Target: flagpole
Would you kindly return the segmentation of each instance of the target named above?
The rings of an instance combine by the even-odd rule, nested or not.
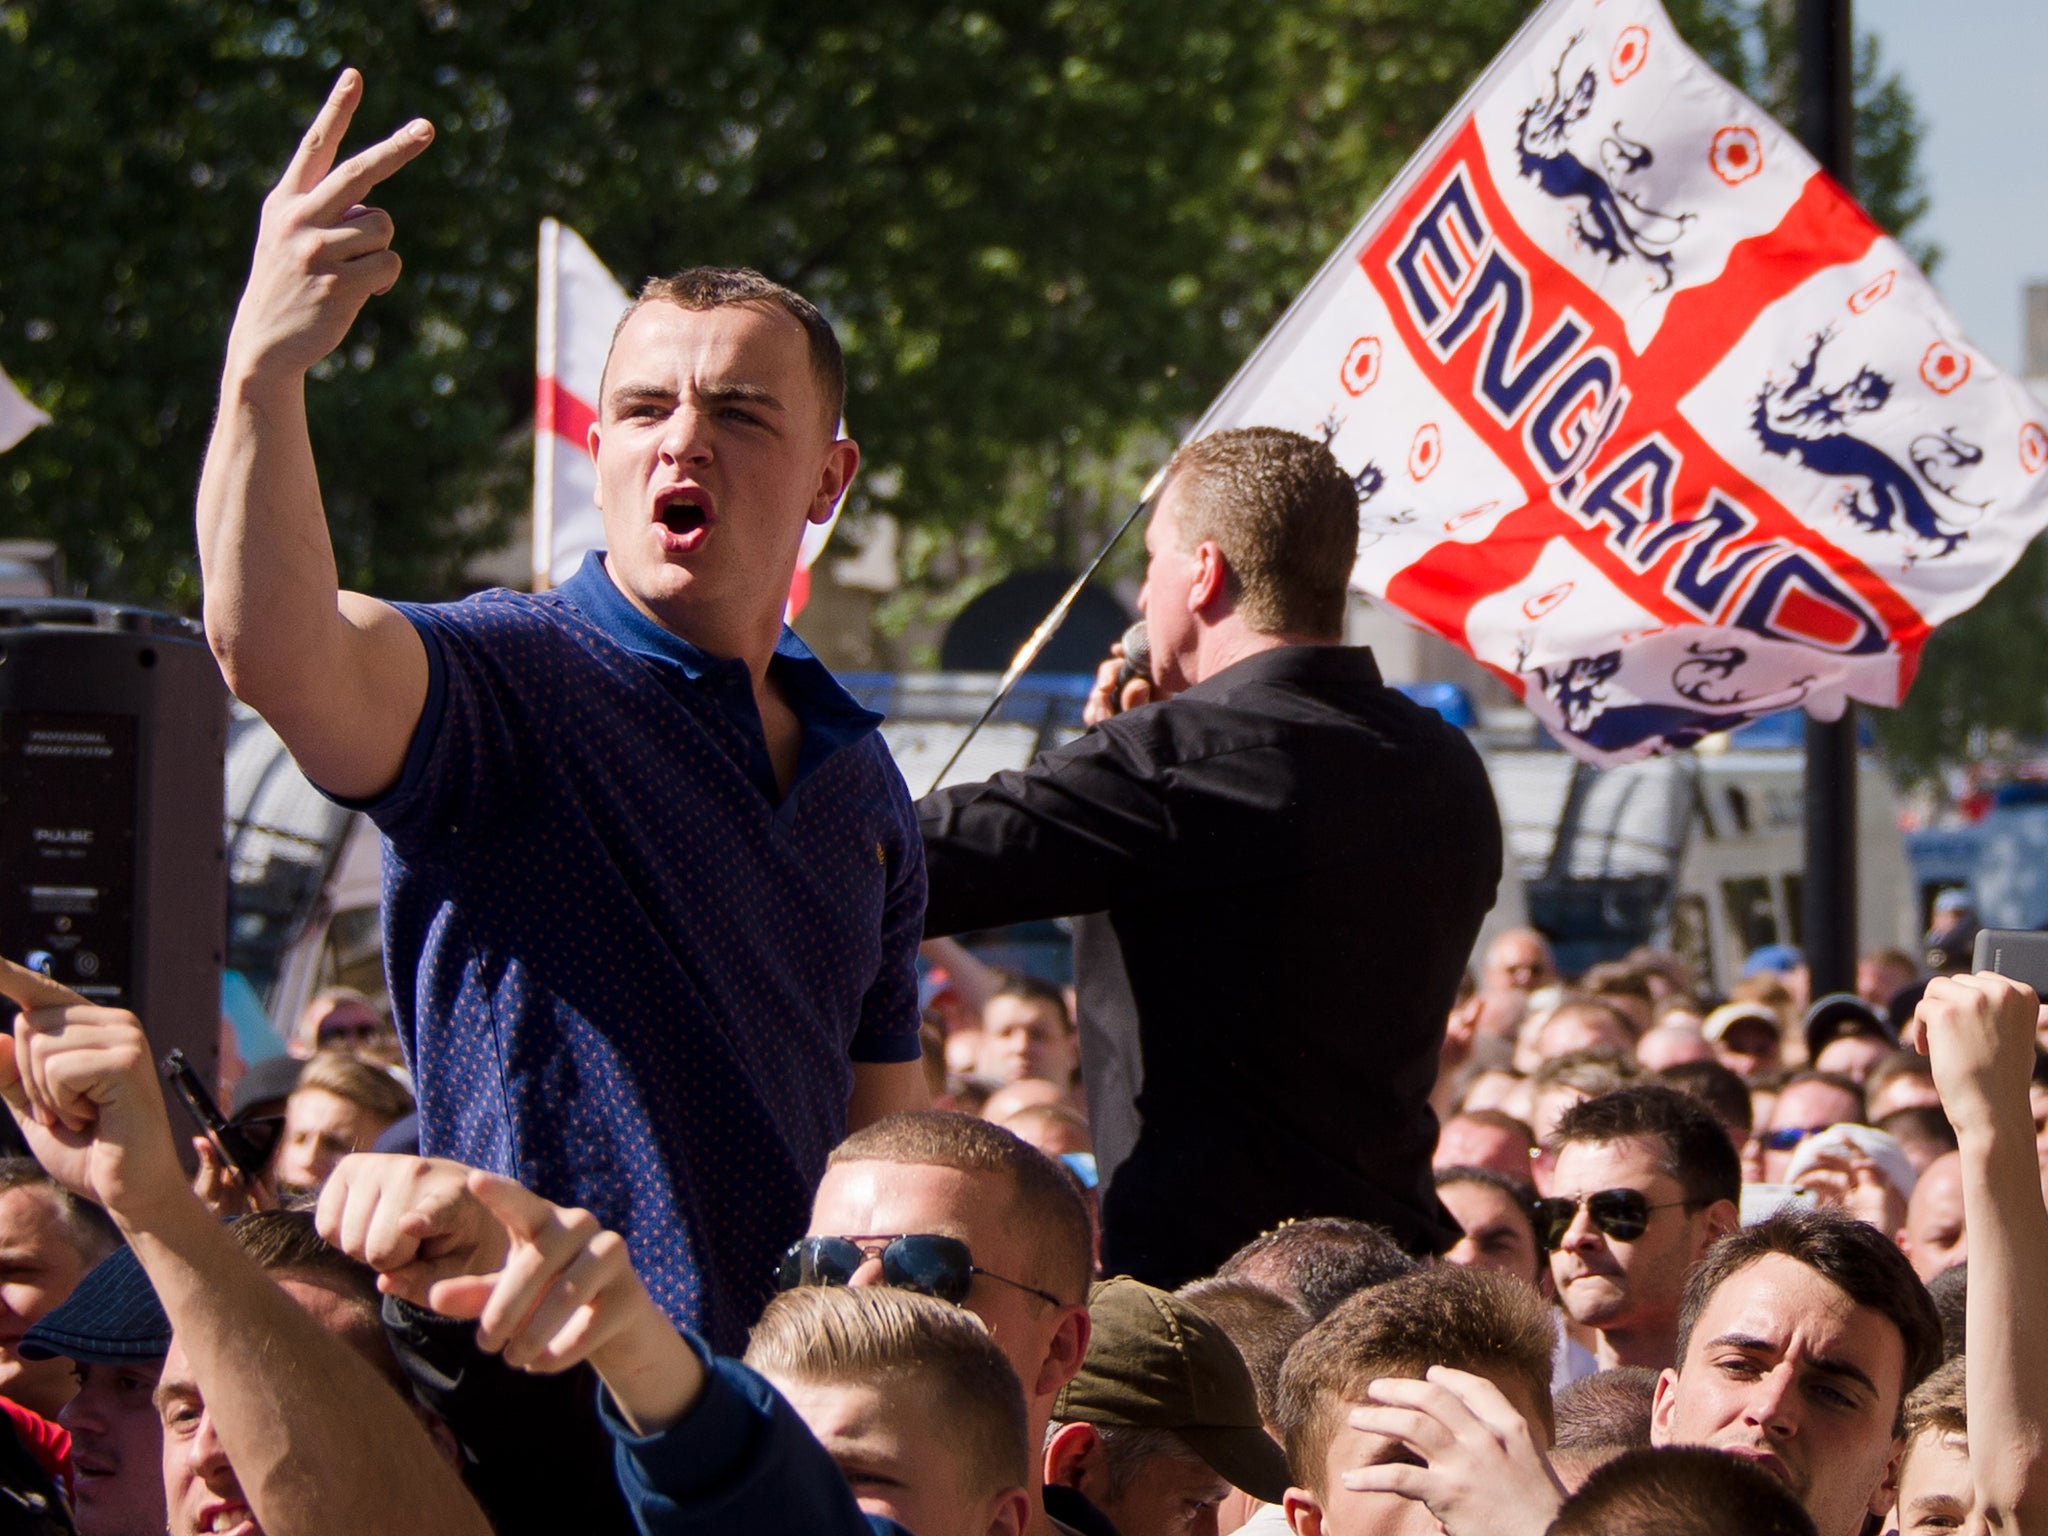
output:
[[[1017,682],[1057,632],[1079,595],[1124,535],[1149,508],[1166,473],[1163,465],[1146,484],[1133,508],[1015,654],[989,703],[953,750],[924,793],[929,794],[940,788],[979,731],[987,724]]]
[[[1853,699],[1836,721],[1805,719],[1803,937],[1812,997],[1854,989],[1857,940],[1857,717]],[[1799,66],[1798,134],[1809,151],[1844,188],[1853,192],[1854,141],[1852,0],[1795,0]]]
[[[539,233],[536,356],[536,395],[534,425],[534,495],[532,529],[532,591],[546,591],[551,584],[554,537],[554,460],[556,448],[554,401],[558,364],[559,222],[551,217],[542,219]]]

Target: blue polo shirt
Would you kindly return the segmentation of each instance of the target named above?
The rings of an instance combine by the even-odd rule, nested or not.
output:
[[[826,1153],[843,1135],[854,1062],[906,1062],[919,1056],[915,957],[925,900],[924,866],[910,799],[876,725],[786,627],[770,667],[804,730],[791,792],[779,797],[746,666],[701,652],[634,609],[593,554],[570,582],[543,596],[497,591],[449,605],[399,605],[423,638],[431,670],[427,700],[398,783],[365,808],[385,835],[384,925],[391,998],[420,1094],[422,1151],[505,1173],[557,1203],[585,1207],[628,1239],[635,1266],[670,1317],[735,1353],[764,1302],[781,1249],[803,1232]]]

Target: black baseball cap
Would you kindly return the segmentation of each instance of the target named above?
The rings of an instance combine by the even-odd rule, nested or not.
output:
[[[1827,1044],[1838,1038],[1861,1036],[1876,1038],[1893,1047],[1898,1047],[1898,1032],[1884,1014],[1856,994],[1842,992],[1827,995],[1811,1005],[1803,1019],[1803,1031],[1810,1060],[1818,1055]]]

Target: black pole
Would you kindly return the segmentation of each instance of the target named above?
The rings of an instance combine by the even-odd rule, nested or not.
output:
[[[1854,989],[1857,937],[1856,718],[1853,702],[1837,722],[1805,721],[1803,940],[1814,996]],[[1854,116],[1851,0],[1795,0],[1799,65],[1798,132],[1806,147],[1843,186],[1853,191]]]

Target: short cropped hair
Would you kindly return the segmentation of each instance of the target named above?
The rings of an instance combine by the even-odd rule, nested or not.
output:
[[[1813,1521],[1799,1501],[1771,1475],[1737,1457],[1699,1446],[1631,1450],[1596,1469],[1575,1495],[1565,1502],[1547,1536],[1717,1536],[1738,1531],[1745,1536],[1816,1536]]]
[[[1532,1181],[1516,1178],[1491,1167],[1464,1165],[1454,1165],[1433,1170],[1433,1185],[1439,1192],[1448,1186],[1460,1184],[1485,1186],[1516,1202],[1530,1218],[1533,1227],[1534,1216],[1530,1206],[1537,1195]]]
[[[0,1194],[17,1189],[31,1190],[46,1199],[55,1210],[61,1228],[82,1259],[84,1268],[90,1268],[124,1244],[118,1229],[101,1206],[68,1190],[30,1156],[0,1157]]]
[[[1462,1120],[1525,1139],[1533,1149],[1535,1142],[1534,1132],[1524,1120],[1506,1111],[1489,1107],[1456,1110],[1446,1118],[1446,1125],[1451,1120]]]
[[[1241,1279],[1213,1276],[1187,1284],[1173,1294],[1212,1320],[1238,1349],[1252,1380],[1262,1419],[1269,1424],[1277,1422],[1277,1403],[1280,1373],[1289,1350],[1314,1324],[1308,1313],[1274,1292]]]
[[[1323,1494],[1328,1449],[1345,1417],[1345,1403],[1363,1400],[1368,1382],[1386,1376],[1420,1378],[1434,1365],[1494,1376],[1503,1373],[1526,1386],[1541,1418],[1532,1428],[1540,1443],[1549,1444],[1554,1428],[1549,1387],[1554,1336],[1547,1306],[1525,1282],[1493,1271],[1438,1264],[1353,1296],[1310,1330],[1290,1352],[1281,1375],[1277,1422],[1296,1484]]]
[[[1558,1018],[1570,1015],[1588,1015],[1604,1017],[1618,1028],[1626,1040],[1634,1041],[1639,1033],[1632,1019],[1606,995],[1576,988],[1563,994],[1543,1017],[1539,1030]]]
[[[1209,539],[1221,546],[1228,572],[1227,593],[1242,620],[1255,632],[1335,639],[1342,635],[1348,583],[1357,552],[1359,506],[1356,487],[1325,445],[1293,432],[1271,427],[1249,427],[1216,433],[1180,448],[1168,465],[1166,487],[1174,492],[1180,548],[1188,550]]]
[[[1856,1107],[1849,1119],[1853,1123],[1861,1123],[1865,1110],[1866,1101],[1863,1086],[1844,1074],[1810,1069],[1802,1069],[1791,1073],[1777,1086],[1780,1096],[1793,1088],[1806,1083],[1821,1083],[1850,1094],[1855,1099]]]
[[[1746,1135],[1754,1129],[1753,1106],[1749,1087],[1739,1075],[1719,1061],[1702,1060],[1666,1067],[1654,1075],[1656,1080],[1701,1102],[1719,1123],[1739,1129]]]
[[[319,1088],[354,1105],[388,1124],[414,1112],[414,1098],[388,1070],[345,1051],[324,1051],[307,1060],[299,1074],[293,1093]]]
[[[1932,1080],[1932,1064],[1930,1059],[1911,1049],[1899,1049],[1877,1061],[1865,1078],[1864,1087],[1867,1096],[1874,1099],[1882,1088],[1902,1077],[1917,1077]]]
[[[1911,1159],[1917,1151],[1928,1162],[1960,1147],[1954,1127],[1942,1109],[1929,1105],[1915,1105],[1894,1110],[1876,1122],[1875,1128],[1894,1138]]]
[[[1742,1178],[1739,1156],[1718,1121],[1700,1101],[1669,1086],[1641,1083],[1579,1102],[1561,1117],[1547,1144],[1553,1154],[1570,1145],[1601,1144],[1630,1139],[1649,1140],[1661,1148],[1663,1169],[1684,1188],[1687,1206],[1697,1209],[1718,1201],[1739,1201]]]
[[[1834,1209],[1784,1207],[1765,1220],[1721,1237],[1687,1279],[1681,1302],[1676,1353],[1682,1372],[1695,1327],[1719,1286],[1773,1253],[1789,1257],[1816,1271],[1858,1305],[1876,1312],[1892,1323],[1901,1334],[1904,1364],[1900,1410],[1905,1396],[1934,1370],[1942,1358],[1942,1324],[1928,1292],[1896,1245],[1875,1227]]]
[[[948,1443],[958,1448],[969,1483],[966,1495],[977,1500],[1028,1483],[1030,1448],[1022,1388],[1012,1367],[975,1314],[919,1294],[886,1287],[803,1287],[775,1296],[751,1332],[744,1362],[769,1378],[813,1384],[908,1386],[928,1405],[932,1423],[943,1426]]]
[[[1002,972],[998,983],[989,998],[1007,997],[1048,1005],[1053,1009],[1069,1033],[1073,1032],[1075,1026],[1064,993],[1056,986],[1038,977],[1025,972]]]
[[[1908,1395],[1903,1410],[1903,1431],[1906,1443],[1899,1470],[1901,1475],[1917,1444],[1923,1436],[1967,1441],[1966,1360],[1959,1355],[1945,1363]]]
[[[1967,1292],[1968,1266],[1966,1260],[1952,1265],[1935,1275],[1928,1283],[1928,1291],[1941,1324],[1944,1362],[1962,1356],[1966,1348],[1967,1326]]]
[[[1007,1180],[1013,1193],[1012,1213],[1036,1235],[1040,1269],[1050,1288],[1072,1305],[1084,1304],[1093,1269],[1093,1238],[1089,1209],[1081,1187],[1069,1171],[1009,1131],[972,1116],[949,1111],[926,1110],[890,1115],[848,1136],[828,1154],[827,1167],[862,1161],[946,1167],[965,1172],[994,1174]]]
[[[1226,1259],[1216,1270],[1217,1277],[1241,1279],[1266,1289],[1303,1309],[1312,1319],[1320,1319],[1353,1294],[1415,1271],[1420,1263],[1400,1247],[1385,1228],[1363,1221],[1338,1217],[1317,1217],[1290,1221],[1251,1240]]]
[[[357,1316],[351,1330],[384,1380],[406,1401],[417,1406],[417,1398],[382,1325],[382,1298],[378,1290],[376,1272],[319,1236],[311,1210],[278,1209],[255,1212],[236,1219],[228,1229],[236,1242],[263,1271],[275,1277],[299,1277],[319,1283],[347,1299]]]
[[[1646,1367],[1622,1367],[1599,1371],[1571,1382],[1555,1397],[1556,1447],[1559,1451],[1589,1452],[1604,1451],[1616,1452],[1649,1446],[1653,1400],[1660,1372]]]
[[[230,1231],[238,1245],[267,1273],[291,1272],[319,1278],[368,1306],[374,1313],[382,1310],[376,1271],[320,1237],[311,1210],[265,1210],[242,1216],[231,1224]]]
[[[614,329],[611,341],[613,347],[630,317],[649,302],[666,302],[688,311],[701,312],[738,304],[781,311],[795,320],[805,332],[811,368],[826,410],[826,427],[833,430],[845,414],[846,372],[842,349],[831,324],[810,300],[752,269],[702,266],[647,280]],[[610,346],[605,367],[608,373]]]
[[[1532,1091],[1539,1094],[1553,1087],[1563,1086],[1591,1096],[1606,1094],[1642,1079],[1643,1069],[1633,1056],[1624,1054],[1618,1047],[1597,1045],[1571,1051],[1543,1060],[1530,1076]]]

